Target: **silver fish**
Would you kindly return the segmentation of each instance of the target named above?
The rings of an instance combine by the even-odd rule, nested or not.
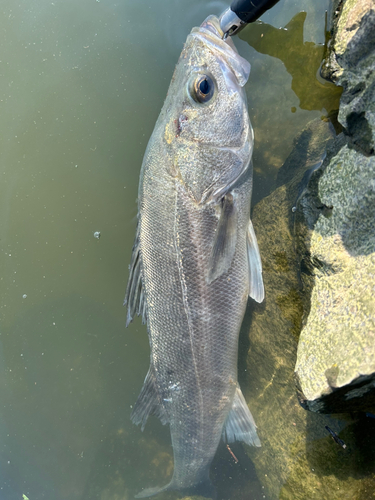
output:
[[[169,423],[174,455],[174,472],[170,483],[164,487],[145,489],[137,497],[149,497],[169,488],[214,496],[214,489],[209,477],[209,469],[221,438],[230,443],[237,440],[260,447],[256,426],[237,381],[238,336],[249,295],[260,303],[264,296],[260,255],[250,217],[250,203],[252,187],[252,169],[253,131],[249,120],[244,86],[249,75],[251,65],[238,54],[231,39],[223,40],[217,17],[211,16],[198,28],[194,28],[188,37],[173,76],[165,102],[146,150],[140,177],[138,222],[125,301],[128,307],[127,325],[137,313],[147,322],[151,352],[150,367],[132,414],[133,422],[144,427],[149,414],[157,415],[163,424]]]

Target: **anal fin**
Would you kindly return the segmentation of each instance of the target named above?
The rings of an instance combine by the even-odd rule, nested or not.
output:
[[[256,424],[250,411],[240,388],[237,385],[232,407],[228,415],[223,431],[223,437],[224,441],[231,443],[235,441],[242,441],[249,445],[260,447],[261,445],[256,429]]]
[[[156,379],[153,366],[151,365],[147,374],[142,388],[131,415],[132,422],[137,425],[141,425],[142,432],[144,428],[149,415],[155,415],[160,419],[163,425],[169,421],[159,395],[156,383]]]
[[[248,255],[249,277],[249,296],[259,303],[263,301],[264,297],[264,287],[262,275],[262,266],[261,259],[256,237],[253,226],[251,220],[249,221],[247,232],[247,251]]]

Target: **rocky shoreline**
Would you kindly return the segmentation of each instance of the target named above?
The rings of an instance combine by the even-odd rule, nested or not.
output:
[[[240,363],[247,370],[243,386],[249,388],[246,397],[259,429],[262,448],[248,451],[268,499],[299,500],[328,498],[332,500],[368,500],[375,490],[375,455],[372,444],[375,437],[375,328],[375,73],[375,12],[373,2],[366,0],[335,0],[333,7],[330,40],[322,70],[323,76],[343,87],[336,127],[323,120],[313,121],[296,139],[294,149],[279,172],[276,191],[255,206],[252,217],[262,256],[266,297],[263,305],[250,304],[249,324],[243,326],[250,350]]]
[[[295,371],[300,401],[304,408],[323,413],[337,413],[368,410],[375,407],[375,161],[374,153],[375,137],[375,5],[368,0],[336,2],[333,23],[333,36],[329,45],[326,61],[323,65],[324,75],[343,87],[338,117],[344,131],[335,140],[326,160],[299,205],[299,227],[306,227],[299,234],[300,251],[313,278],[304,281],[311,290],[310,310],[300,334]]]

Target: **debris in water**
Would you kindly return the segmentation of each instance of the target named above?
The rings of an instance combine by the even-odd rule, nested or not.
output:
[[[27,298],[27,294],[23,294],[22,298],[25,299]]]
[[[101,234],[100,231],[96,231],[95,233],[94,231],[94,236],[96,239],[100,239]]]
[[[235,463],[238,463],[238,459],[237,458],[232,451],[228,444],[227,443],[227,448],[230,453],[235,461]]]
[[[339,438],[337,434],[331,429],[327,426],[325,426],[326,430],[330,433],[335,442],[342,446],[345,449],[347,446],[343,440]]]

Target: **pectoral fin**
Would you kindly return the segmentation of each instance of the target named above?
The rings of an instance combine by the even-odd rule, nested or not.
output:
[[[145,381],[131,415],[132,422],[137,425],[141,424],[142,432],[144,428],[149,415],[154,415],[158,417],[164,426],[168,421],[168,419],[161,401],[157,388],[155,375],[153,366],[151,365],[147,374]]]
[[[238,215],[233,194],[227,193],[222,201],[221,213],[216,231],[213,245],[209,261],[209,267],[208,282],[210,283],[216,279],[229,269],[232,262],[235,251],[237,238],[237,223]]]
[[[224,441],[231,443],[235,441],[242,441],[249,445],[260,447],[261,446],[259,438],[256,431],[256,425],[254,420],[243,395],[241,389],[237,385],[232,407],[226,420],[223,432],[223,437]]]
[[[256,237],[253,226],[251,220],[249,220],[248,228],[247,233],[247,251],[248,255],[249,275],[249,296],[259,303],[263,301],[264,297],[264,288],[262,274],[262,266],[261,259]]]
[[[124,303],[127,307],[127,311],[126,328],[133,319],[135,315],[142,315],[142,322],[146,324],[146,303],[144,295],[144,291],[142,285],[142,262],[139,244],[139,231],[137,227],[135,241],[133,247],[131,262],[129,268],[129,278]]]

